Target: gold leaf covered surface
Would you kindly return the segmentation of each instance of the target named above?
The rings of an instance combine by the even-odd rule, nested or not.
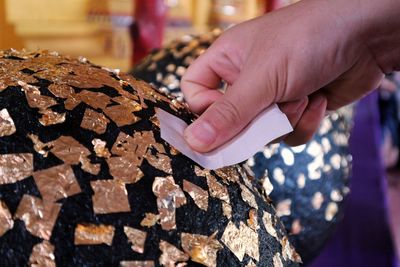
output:
[[[43,52],[30,54],[13,51],[0,52],[0,109],[7,109],[15,124],[16,132],[1,139],[0,156],[4,158],[2,168],[13,175],[0,185],[0,198],[9,209],[14,221],[14,228],[5,230],[0,242],[7,242],[8,250],[23,251],[24,258],[51,260],[52,246],[56,263],[117,265],[131,263],[136,265],[178,262],[182,265],[198,262],[208,266],[239,266],[246,264],[232,247],[221,241],[228,225],[236,222],[238,229],[245,229],[247,234],[240,234],[237,238],[257,240],[246,252],[258,266],[271,266],[276,253],[284,254],[281,249],[283,243],[286,251],[291,251],[280,224],[276,225],[277,238],[270,237],[262,226],[256,233],[247,226],[248,215],[253,206],[258,207],[258,218],[265,212],[274,215],[274,211],[253,188],[243,191],[244,184],[249,185],[248,178],[233,167],[213,172],[203,170],[161,140],[157,122],[154,118],[154,107],[160,107],[190,122],[193,118],[184,106],[132,77],[89,64],[85,61],[60,56],[54,53]],[[21,235],[26,239],[38,238],[47,242],[33,251],[29,242],[14,241],[11,237]],[[45,114],[65,114],[65,119],[54,118],[51,123],[42,123]],[[7,158],[11,156],[24,159],[22,164],[9,165]],[[204,252],[195,248],[198,242],[206,244]],[[2,257],[8,263],[18,262],[22,259]],[[142,238],[140,242],[128,240],[136,236]],[[292,257],[286,257],[284,264],[290,263]],[[188,197],[193,198],[196,203],[186,201]],[[5,220],[11,220],[5,212]],[[210,255],[204,260],[203,253]],[[268,246],[269,253],[263,253]]]

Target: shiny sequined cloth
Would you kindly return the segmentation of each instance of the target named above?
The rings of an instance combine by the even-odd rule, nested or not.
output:
[[[194,118],[183,105],[133,77],[88,63],[85,58],[72,59],[47,52],[28,53],[11,50],[0,53],[0,266],[187,266],[296,266],[300,259],[290,243],[284,229],[271,204],[252,184],[252,179],[240,165],[209,172],[201,168],[161,139],[154,108],[161,108],[189,122]]]
[[[283,144],[272,145],[268,146],[246,162],[248,168],[259,181],[258,185],[272,200],[277,209],[277,214],[281,217],[286,229],[290,234],[290,239],[306,263],[317,255],[332,233],[342,216],[342,208],[344,199],[349,190],[347,186],[350,169],[351,159],[348,150],[348,139],[350,131],[352,118],[352,107],[347,107],[335,112],[331,113],[323,122],[318,132],[308,144],[292,148]],[[146,58],[131,71],[134,75],[154,85],[164,92],[174,95],[183,102],[183,95],[180,89],[180,80],[190,64],[209,47],[216,38],[222,33],[219,29],[212,32],[198,36],[185,36],[168,44],[163,48],[154,52]]]

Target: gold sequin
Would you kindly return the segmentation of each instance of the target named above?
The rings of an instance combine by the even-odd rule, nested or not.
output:
[[[222,249],[222,245],[215,239],[215,235],[210,236],[210,237],[202,235],[193,234],[185,233],[181,233],[181,241],[183,250],[189,255],[191,260],[198,263],[202,264],[208,267],[215,267],[217,264],[217,254],[220,249]]]
[[[162,252],[162,253],[159,260],[160,264],[169,267],[173,267],[178,262],[184,262],[189,260],[189,256],[171,244],[165,241],[161,240],[160,243],[159,247]]]
[[[199,208],[204,210],[207,211],[208,207],[208,192],[200,187],[184,179],[183,184],[183,190],[187,192],[191,197]]]
[[[157,205],[160,216],[160,223],[163,230],[167,230],[176,229],[176,225],[175,216],[176,208],[178,208],[186,203],[186,198],[183,192],[178,185],[176,185],[172,176],[166,177],[156,177],[154,181],[152,186],[154,194],[157,198]]]
[[[86,109],[80,126],[85,129],[93,131],[97,133],[98,134],[104,134],[106,130],[107,126],[110,121],[101,113],[99,113],[91,109]]]
[[[24,179],[32,175],[33,171],[33,155],[29,153],[23,153],[19,154],[8,154],[0,155],[0,185],[3,184],[15,183],[16,182]]]
[[[146,232],[136,229],[126,226],[124,226],[124,231],[131,245],[132,250],[139,253],[143,253],[147,234]]]
[[[24,221],[26,228],[31,234],[46,240],[50,239],[53,228],[61,208],[61,204],[41,200],[39,198],[28,195],[24,195],[19,204],[16,213],[14,217]]]
[[[69,165],[61,165],[35,172],[33,175],[36,184],[38,188],[43,199],[47,201],[55,201],[81,192],[81,189],[75,177],[74,173],[72,169]]]
[[[29,265],[33,267],[54,267],[56,266],[54,253],[54,246],[49,242],[45,240],[42,242],[37,244],[32,248],[32,252],[29,259]]]
[[[259,243],[258,234],[242,222],[240,222],[240,226],[238,229],[232,221],[230,221],[225,229],[221,240],[232,252],[242,263],[245,253],[257,261],[259,261]]]
[[[6,233],[9,230],[13,228],[14,222],[12,218],[11,214],[7,206],[4,202],[0,200],[0,237]]]
[[[94,193],[92,197],[94,213],[99,214],[103,214],[121,212],[130,212],[130,207],[128,199],[127,192],[125,185],[122,181],[114,180],[98,180],[92,181],[90,183]]]
[[[7,136],[9,136],[15,133],[16,131],[15,123],[9,114],[7,109],[4,109],[0,110],[0,137]]]
[[[74,241],[75,245],[89,245],[106,244],[111,246],[114,235],[115,228],[113,226],[109,225],[82,224],[78,224],[75,229],[75,235],[74,233],[75,241]]]

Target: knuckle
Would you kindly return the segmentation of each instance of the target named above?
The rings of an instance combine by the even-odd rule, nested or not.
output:
[[[231,127],[240,123],[241,121],[241,113],[237,106],[229,100],[225,100],[220,102],[215,107],[211,114],[214,121],[214,126],[218,129],[229,127]]]

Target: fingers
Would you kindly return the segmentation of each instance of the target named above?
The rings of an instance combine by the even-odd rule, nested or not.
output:
[[[314,134],[317,130],[323,118],[324,118],[327,105],[327,101],[326,97],[322,94],[317,94],[309,97],[309,102],[300,119],[295,127],[294,126],[294,131],[285,138],[284,142],[291,146],[295,146],[300,145],[305,143],[312,138]]]
[[[233,64],[231,60],[226,54],[227,50],[219,48],[218,42],[216,42],[190,66],[181,81],[181,89],[184,94],[186,102],[188,103],[191,110],[196,113],[202,113],[205,109],[222,96],[222,93],[218,91],[222,80],[230,84],[234,83],[235,79],[239,76],[239,69],[237,64]]]

